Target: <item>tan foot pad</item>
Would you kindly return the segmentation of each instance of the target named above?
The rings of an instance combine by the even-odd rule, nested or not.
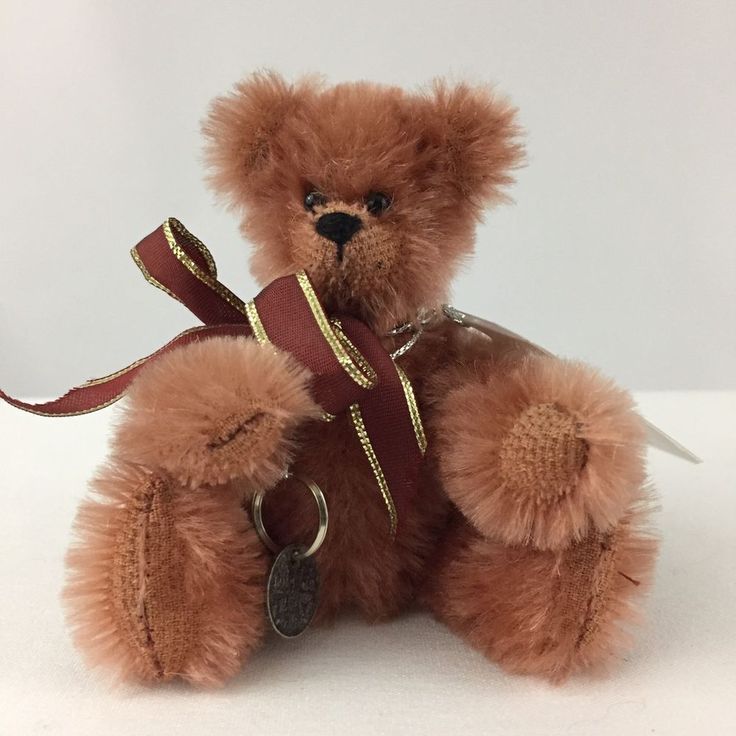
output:
[[[537,495],[540,502],[548,502],[568,493],[574,486],[587,458],[587,443],[579,437],[578,423],[573,416],[551,403],[533,405],[521,413],[502,442],[500,457],[502,474],[513,491],[521,493]]]

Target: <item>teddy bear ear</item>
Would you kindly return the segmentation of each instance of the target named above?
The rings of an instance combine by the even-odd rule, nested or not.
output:
[[[208,181],[217,193],[223,196],[233,206],[242,206],[247,199],[259,174],[268,168],[272,160],[275,139],[281,128],[297,115],[306,98],[317,85],[316,80],[306,79],[295,85],[290,84],[272,70],[253,74],[237,84],[229,94],[216,98],[211,104],[209,112],[202,125],[202,131],[206,139],[205,158],[209,172]]]
[[[452,86],[443,80],[435,80],[430,97],[433,132],[448,173],[459,192],[480,207],[507,199],[505,190],[514,180],[512,172],[523,164],[524,148],[521,139],[521,129],[516,120],[517,110],[505,99],[494,92],[490,87],[474,86],[463,83]]]

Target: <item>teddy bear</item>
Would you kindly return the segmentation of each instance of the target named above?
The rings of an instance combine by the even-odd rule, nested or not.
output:
[[[658,542],[648,527],[652,501],[645,473],[643,424],[628,393],[586,365],[522,349],[514,342],[490,338],[444,307],[456,271],[473,253],[476,226],[488,207],[503,202],[524,155],[516,109],[491,87],[439,81],[417,92],[365,82],[328,85],[313,76],[290,83],[273,72],[258,72],[214,101],[203,125],[210,184],[242,220],[242,233],[252,245],[252,273],[264,285],[291,274],[304,273],[326,314],[341,314],[368,327],[411,386],[417,427],[423,441],[415,501],[400,513],[394,534],[389,531],[390,496],[378,490],[375,464],[349,410],[329,417],[315,395],[312,374],[293,354],[255,336],[212,335],[169,351],[140,371],[127,393],[110,441],[110,452],[78,514],[68,560],[67,604],[76,642],[93,664],[103,664],[123,678],[149,683],[178,679],[202,686],[221,685],[233,677],[268,639],[267,586],[277,550],[291,544],[309,545],[320,528],[324,538],[313,558],[320,576],[314,625],[322,625],[351,610],[373,623],[421,607],[504,669],[560,682],[573,673],[607,666],[626,649],[655,560]],[[320,508],[306,488],[317,489],[329,513],[329,526],[321,525]],[[252,512],[257,497],[260,523],[272,544],[266,544]]]

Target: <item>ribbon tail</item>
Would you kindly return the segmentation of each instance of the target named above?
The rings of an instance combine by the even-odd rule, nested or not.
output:
[[[107,393],[104,398],[90,392],[84,385],[72,389],[62,396],[56,399],[47,402],[35,404],[28,403],[12,397],[0,389],[0,398],[8,404],[18,409],[37,415],[51,417],[61,417],[76,416],[92,412],[106,407],[116,402],[122,395],[124,391]]]
[[[0,399],[14,407],[27,412],[43,416],[56,417],[78,416],[96,411],[111,405],[121,398],[144,366],[158,357],[174,349],[193,342],[217,336],[245,336],[251,333],[246,325],[218,325],[196,327],[182,333],[155,352],[110,375],[92,380],[72,389],[60,397],[43,403],[33,404],[15,398],[0,390]]]
[[[364,324],[348,315],[332,321],[335,329],[347,339],[349,345],[357,349],[375,369],[380,379],[375,389],[366,391],[357,403],[349,407],[353,426],[375,478],[389,515],[390,533],[396,537],[399,520],[411,514],[411,509],[416,500],[421,466],[427,443],[416,399],[408,378],[383,348],[375,336]]]

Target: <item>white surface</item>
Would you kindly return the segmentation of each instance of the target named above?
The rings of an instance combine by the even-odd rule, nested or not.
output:
[[[477,260],[457,284],[455,301],[462,307],[507,326],[558,353],[586,358],[626,385],[641,389],[735,389],[736,343],[731,337],[736,318],[736,220],[732,212],[736,185],[736,94],[736,4],[731,0],[692,2],[622,0],[618,2],[487,0],[262,1],[110,0],[2,0],[0,7],[0,223],[0,386],[19,395],[52,394],[90,375],[102,375],[154,349],[194,321],[183,308],[144,284],[128,257],[128,249],[169,215],[177,216],[211,246],[227,284],[247,299],[256,292],[247,272],[247,253],[233,217],[215,208],[202,182],[198,125],[210,99],[259,66],[276,67],[289,77],[317,70],[333,81],[365,78],[414,87],[440,75],[495,82],[515,100],[528,133],[529,167],[519,173],[515,207],[499,208],[480,231]]]
[[[736,733],[736,636],[736,545],[734,538],[736,513],[734,431],[736,392],[728,393],[640,393],[643,413],[702,455],[706,463],[696,467],[654,451],[651,456],[651,474],[661,493],[663,509],[658,519],[664,540],[656,584],[649,603],[649,626],[642,632],[637,649],[605,680],[578,679],[560,687],[505,674],[425,615],[414,615],[374,628],[349,620],[329,630],[313,630],[292,644],[273,638],[233,683],[218,692],[199,692],[180,686],[157,689],[111,689],[99,676],[84,669],[64,629],[59,597],[70,524],[90,471],[103,456],[110,411],[73,419],[41,419],[0,405],[0,466],[3,470],[3,514],[0,518],[0,653],[0,735],[23,736],[44,733],[75,736],[242,735],[273,736],[349,733],[353,736],[387,734],[495,734],[608,736],[726,734]]]

